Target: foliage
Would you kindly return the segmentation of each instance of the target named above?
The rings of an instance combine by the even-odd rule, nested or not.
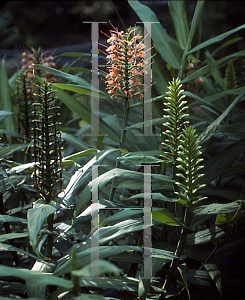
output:
[[[0,114],[2,145],[1,149],[0,220],[2,226],[0,238],[1,260],[0,275],[2,296],[42,299],[159,299],[179,297],[188,298],[195,297],[197,291],[203,287],[217,298],[224,294],[239,298],[239,289],[233,286],[242,286],[241,258],[236,259],[244,248],[244,117],[243,107],[245,89],[236,78],[236,61],[241,61],[245,54],[245,50],[223,56],[221,51],[241,39],[226,39],[232,34],[244,29],[244,25],[195,45],[194,35],[201,32],[200,18],[205,2],[198,0],[192,20],[188,22],[184,1],[168,2],[176,38],[170,37],[152,10],[138,1],[127,1],[142,21],[151,21],[153,48],[152,76],[155,83],[152,87],[152,135],[148,136],[144,134],[143,110],[145,106],[144,98],[137,99],[137,93],[141,94],[141,81],[145,71],[142,61],[147,50],[142,45],[143,28],[135,27],[123,32],[114,27],[109,38],[108,69],[105,85],[98,92],[91,84],[88,70],[77,62],[76,58],[85,59],[88,55],[81,53],[64,53],[75,61],[57,70],[50,60],[41,59],[41,49],[25,56],[32,59],[34,74],[27,74],[28,69],[8,78],[3,62],[1,70],[1,109]],[[92,119],[90,101],[92,95],[100,95],[99,130],[105,136],[90,136]],[[34,109],[33,131],[27,131],[31,115],[30,103]],[[144,266],[150,257],[151,261],[150,279],[144,275],[148,272]],[[32,145],[34,160],[26,159],[25,153],[30,151]],[[124,96],[118,102],[111,99],[111,94]],[[214,52],[209,52],[209,46],[221,42]],[[99,277],[91,276],[94,268],[98,269]],[[57,186],[62,178],[64,190]],[[90,261],[95,253],[99,259]],[[199,61],[204,49],[204,59]],[[233,269],[235,274],[227,275]],[[120,69],[115,69],[116,61]],[[134,74],[134,64],[138,68]],[[114,43],[114,38],[121,43]]]

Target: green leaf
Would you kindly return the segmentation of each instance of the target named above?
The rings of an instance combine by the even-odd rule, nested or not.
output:
[[[132,200],[141,198],[145,198],[143,197],[145,196],[154,200],[158,200],[172,202],[176,202],[177,200],[170,198],[168,198],[160,193],[141,193],[131,196],[130,197],[125,199],[125,200],[129,199]]]
[[[103,296],[96,294],[92,295],[94,294],[87,294],[81,293],[79,296],[71,298],[74,300],[105,300],[108,299]]]
[[[178,45],[176,41],[170,37],[160,23],[155,13],[148,7],[142,4],[139,1],[136,0],[132,1],[127,1],[134,10],[141,20],[143,22],[157,22],[151,25],[152,31],[152,39],[157,49],[165,61],[174,68],[177,69],[179,68],[181,61],[181,50]]]
[[[18,151],[22,149],[26,148],[30,145],[26,143],[24,144],[14,144],[7,146],[4,147],[0,149],[0,159],[4,158],[9,156],[16,151]]]
[[[5,135],[9,135],[13,137],[20,138],[24,139],[24,137],[20,136],[20,135],[14,132],[10,132],[6,130],[0,130],[0,134],[1,133]]]
[[[4,242],[9,240],[14,239],[26,237],[30,236],[29,235],[29,233],[27,232],[21,232],[19,233],[14,233],[2,234],[0,237],[0,242]]]
[[[94,261],[82,268],[82,269],[70,272],[73,274],[73,275],[87,277],[91,277],[91,268],[96,267],[94,266],[99,266],[99,276],[101,276],[107,273],[111,273],[119,275],[122,271],[122,270],[113,264],[111,262],[100,259],[95,261]]]
[[[11,186],[15,189],[15,187],[11,180],[10,181],[9,177],[5,171],[0,167],[0,174],[2,174],[4,178],[5,177],[7,179]]]
[[[226,38],[230,35],[240,30],[245,28],[245,24],[238,27],[220,35],[210,39],[200,44],[189,51],[188,54],[195,52],[197,52],[196,51],[213,44],[218,42],[221,41]]]
[[[3,59],[0,74],[0,106],[1,110],[3,110],[11,112],[13,111],[13,106],[12,102],[10,86],[9,85],[8,78],[5,66],[5,59]],[[16,132],[14,124],[14,120],[13,115],[8,115],[2,122],[2,129],[12,133]],[[12,139],[8,139],[9,143]]]
[[[9,251],[10,252],[14,252],[12,251],[18,252],[22,254],[30,257],[39,262],[43,262],[43,263],[48,265],[50,264],[42,260],[35,255],[31,253],[30,253],[27,251],[25,251],[21,249],[8,244],[2,243],[0,243],[0,251],[4,251],[5,252]]]
[[[9,179],[11,180],[11,184],[9,180],[5,178],[0,181],[0,193],[5,193],[9,190],[13,189],[13,184],[16,187],[18,185],[20,186],[25,181],[26,177],[25,175],[20,175],[16,176],[11,176]]]
[[[222,296],[222,289],[221,278],[221,274],[219,270],[218,271],[218,266],[215,264],[211,264],[205,263],[207,264],[204,264],[205,269],[207,270],[210,276],[213,280],[217,288],[220,295],[221,298]]]
[[[79,195],[84,188],[88,184],[91,179],[92,171],[91,167],[95,164],[98,165],[102,164],[103,160],[107,157],[106,156],[114,152],[119,151],[118,149],[112,149],[105,151],[106,150],[101,151],[97,154],[83,167],[77,170],[73,175],[69,183],[66,188],[63,192],[59,194],[59,197],[63,198],[67,206],[71,205],[71,202],[72,204],[74,198]],[[91,194],[90,197],[91,199]]]
[[[61,56],[76,57],[91,57],[91,54],[89,53],[73,52],[67,52],[57,55],[57,57]]]
[[[87,151],[90,146],[86,143],[75,137],[74,136],[67,133],[62,133],[61,136],[62,140],[64,140],[74,147],[76,150],[81,151]],[[68,159],[67,157],[64,159]]]
[[[229,203],[225,204],[221,203],[214,203],[207,205],[200,206],[194,209],[193,213],[195,214],[193,215],[203,215],[208,214],[206,215],[221,214],[227,214],[236,212],[239,209],[240,205],[238,202],[232,202],[234,203]]]
[[[197,139],[200,144],[203,143],[213,136],[215,134],[218,127],[220,123],[229,113],[240,100],[245,94],[245,91],[243,94],[238,96],[227,108],[217,119],[208,126],[206,130],[199,135],[198,139]]]
[[[214,157],[205,163],[203,171],[204,175],[202,178],[198,179],[196,183],[199,184],[205,183],[206,185],[213,181],[215,179],[230,166],[233,161],[242,153],[244,153],[245,149],[245,139],[242,139],[242,140],[235,143],[229,146],[219,153]]]
[[[154,56],[152,66],[152,80],[154,83],[153,88],[157,88],[156,89],[158,92],[158,94],[163,95],[165,94],[167,90],[168,84],[172,79],[171,74],[166,65],[166,64],[159,55],[155,55],[157,56]]]
[[[190,293],[188,287],[187,280],[186,265],[184,262],[182,265],[181,263],[179,267],[177,267],[182,278],[186,289],[187,291],[189,300],[191,299],[190,297]]]
[[[70,84],[52,83],[52,86],[55,87],[66,90],[73,92],[80,93],[82,95],[86,95],[91,96],[91,91],[92,93],[92,94],[96,94],[98,96],[103,96],[108,94],[103,93],[103,92],[91,89],[91,84],[89,87],[85,86],[76,85]]]
[[[139,165],[143,163],[159,163],[163,161],[159,159],[158,159],[153,156],[141,155],[135,155],[131,156],[128,156],[120,157],[117,159],[121,161],[119,162],[126,163],[135,165]]]
[[[224,80],[222,76],[221,71],[217,68],[211,69],[211,74],[213,77],[217,85],[223,90],[224,90]],[[205,51],[205,53],[206,59],[208,64],[211,64],[216,62],[214,58],[212,56],[209,51]]]
[[[181,81],[181,83],[185,83],[195,79],[198,77],[204,76],[206,74],[212,70],[212,69],[217,67],[224,63],[230,59],[236,57],[241,57],[245,56],[245,50],[243,50],[231,54],[218,60],[203,67],[192,73],[186,77]]]
[[[6,118],[8,116],[14,113],[9,111],[3,110],[1,110],[0,113],[0,122]]]
[[[201,245],[209,243],[221,238],[225,236],[225,232],[221,229],[220,228],[215,226],[204,230],[199,231],[195,233],[191,233],[187,235],[186,243],[185,241],[186,246],[199,245]]]
[[[180,226],[177,222],[173,216],[167,209],[163,208],[163,209],[157,211],[153,211],[149,213],[146,213],[150,216],[152,216],[152,219],[156,220],[168,225],[173,226]]]
[[[181,47],[184,51],[186,47],[189,34],[189,30],[188,23],[185,6],[185,2],[183,1],[168,1],[168,5],[171,17],[174,27],[177,40],[180,47]]]
[[[81,252],[77,252],[77,258],[78,268],[84,267],[85,266],[90,263],[91,263],[91,252],[94,252],[99,251],[99,255],[100,259],[103,259],[108,257],[112,255],[116,255],[126,251],[129,250],[134,250],[142,252],[142,247],[136,246],[129,246],[125,245],[119,246],[105,246],[91,247],[88,242],[87,246],[81,248],[83,249],[79,251]],[[67,255],[58,261],[58,265],[55,271],[54,270],[54,275],[60,276],[61,275],[70,272],[71,268],[71,264],[70,255]]]
[[[86,150],[73,154],[72,154],[68,156],[64,157],[64,160],[71,160],[76,158],[81,157],[92,154],[97,152],[98,150],[94,148],[91,148]]]
[[[80,194],[76,201],[75,206],[75,213],[74,211],[75,216],[77,216],[85,205],[87,204],[90,199],[91,201],[91,187],[98,186],[98,183],[101,190],[109,181],[110,181],[115,177],[122,179],[124,184],[127,179],[131,181],[130,185],[132,185],[136,179],[137,180],[141,182],[141,188],[143,188],[144,178],[144,173],[133,171],[123,169],[115,168],[101,175],[89,183],[83,190]],[[172,187],[173,180],[166,176],[157,174],[152,174],[148,175],[152,177],[152,183],[156,182],[163,188],[165,184],[166,185],[171,185]]]
[[[46,287],[45,283],[44,285],[39,284],[39,282],[33,282],[27,281],[26,283],[26,287],[28,299],[32,299],[34,297],[45,299],[46,295]],[[44,263],[36,261],[32,268],[32,271],[36,271],[44,273],[52,273],[52,271],[54,268],[54,267]]]
[[[46,66],[39,64],[35,64],[35,68],[36,67],[42,70],[49,72],[49,73],[54,75],[58,77],[60,77],[72,82],[77,83],[77,84],[82,86],[86,86],[86,87],[91,89],[91,84],[89,83],[85,80],[77,76],[69,74],[70,73],[63,72],[59,70]],[[91,54],[90,55],[91,57]]]
[[[13,223],[19,223],[17,222],[23,223],[27,223],[27,219],[22,218],[13,216],[5,215],[1,215],[0,213],[0,223],[10,222]]]
[[[130,277],[123,277],[125,276],[118,277],[114,276],[116,277],[109,277],[107,281],[102,278],[94,279],[87,279],[81,278],[80,281],[80,286],[83,287],[88,287],[108,289],[113,289],[125,291],[137,292],[138,286],[138,279]]]
[[[237,124],[221,125],[219,125],[216,132],[229,133],[239,134],[238,133],[244,134],[245,132],[245,128],[244,123],[237,123]]]
[[[34,206],[36,207],[35,208],[29,209],[27,213],[28,225],[28,229],[30,237],[30,242],[34,249],[37,243],[37,238],[43,223],[47,218],[49,215],[53,214],[56,210],[53,206],[44,204],[38,204]]]
[[[194,14],[191,25],[191,29],[190,30],[186,47],[186,50],[189,50],[191,46],[191,43],[197,27],[200,20],[201,14],[205,1],[197,1],[197,2]]]
[[[6,277],[13,276],[24,280],[30,282],[37,282],[41,285],[47,286],[48,285],[60,286],[64,287],[68,290],[72,289],[73,285],[70,281],[66,280],[50,274],[33,271],[26,269],[17,268],[1,265],[0,268],[0,276],[2,277]]]
[[[52,85],[51,85],[54,90],[60,101],[64,103],[68,108],[79,116],[89,124],[91,124],[91,111],[87,108],[81,103],[73,97],[63,91]],[[119,133],[117,132],[112,128],[105,122],[100,118],[99,120],[100,132],[104,134],[108,134],[109,137],[113,140],[117,142],[119,141]]]

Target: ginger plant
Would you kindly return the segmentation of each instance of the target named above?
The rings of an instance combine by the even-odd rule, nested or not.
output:
[[[188,115],[184,112],[187,110],[186,102],[182,93],[180,81],[177,79],[173,79],[169,86],[169,88],[165,111],[167,122],[165,123],[166,131],[162,134],[167,138],[163,144],[165,149],[164,158],[165,162],[172,164],[173,168],[173,178],[175,181],[175,189],[174,193],[178,196],[177,203],[181,204],[184,208],[184,220],[177,246],[167,275],[163,287],[163,291],[162,296],[158,299],[165,299],[173,279],[174,274],[179,266],[179,260],[184,248],[185,243],[190,227],[192,218],[193,208],[197,202],[205,199],[205,197],[198,196],[197,192],[206,185],[198,183],[199,178],[204,175],[199,173],[203,167],[202,163],[201,153],[194,127],[189,125],[185,120]]]
[[[62,158],[60,141],[61,143],[61,133],[59,129],[60,124],[57,119],[59,107],[55,105],[56,98],[51,88],[51,84],[45,80],[41,86],[39,86],[39,93],[35,95],[38,100],[33,105],[33,140],[34,170],[34,185],[43,199],[45,204],[50,204],[55,198],[62,188],[62,173],[61,162]],[[50,214],[47,219],[49,235],[47,239],[47,257],[51,258],[52,254],[53,235],[52,237],[54,214]]]
[[[129,28],[126,32],[120,31],[112,25],[114,30],[111,30],[111,36],[106,35],[108,38],[107,42],[110,44],[106,49],[106,56],[108,60],[107,65],[108,74],[106,71],[106,79],[105,81],[107,85],[108,93],[118,101],[123,99],[124,103],[124,111],[123,124],[119,144],[119,149],[123,148],[126,132],[126,127],[128,122],[128,118],[130,106],[130,99],[137,95],[143,96],[143,85],[142,80],[145,73],[144,67],[145,47],[141,39],[142,37],[140,33],[136,34],[136,28],[133,29]],[[113,179],[110,195],[110,201],[112,201],[114,195],[116,179]],[[116,163],[116,168],[119,168],[119,159]]]

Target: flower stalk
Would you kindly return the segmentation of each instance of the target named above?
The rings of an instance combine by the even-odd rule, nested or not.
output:
[[[59,130],[59,123],[57,120],[58,108],[55,104],[56,98],[51,88],[51,84],[45,80],[39,88],[39,94],[36,94],[37,102],[33,103],[34,109],[33,131],[34,143],[33,148],[35,165],[34,166],[34,185],[45,202],[45,204],[48,204],[55,199],[56,195],[62,190],[62,174],[61,161],[62,159],[60,141],[61,143],[61,133]],[[47,257],[52,257],[52,252],[53,236],[50,234],[47,239]],[[53,231],[53,222],[54,216],[52,213],[47,220],[49,233]]]
[[[122,129],[119,144],[119,149],[123,148],[126,134],[126,128],[128,121],[130,99],[137,95],[143,98],[143,85],[142,81],[143,77],[146,72],[144,69],[144,60],[145,54],[143,41],[138,41],[142,38],[140,33],[136,34],[136,28],[132,29],[131,28],[126,32],[120,31],[112,25],[114,30],[111,30],[111,36],[107,36],[108,38],[107,42],[110,44],[106,49],[106,56],[108,60],[107,65],[106,81],[108,93],[119,102],[119,99],[124,101],[124,113]],[[114,197],[116,178],[113,178],[109,200],[112,201],[113,197]],[[119,159],[116,162],[116,168],[120,166]]]

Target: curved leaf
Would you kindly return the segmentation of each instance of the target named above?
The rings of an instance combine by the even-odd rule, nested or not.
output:
[[[181,61],[181,50],[178,45],[176,41],[170,37],[160,23],[155,13],[148,7],[136,0],[132,1],[127,1],[130,5],[138,15],[142,22],[157,22],[152,24],[152,39],[157,49],[166,62],[174,68],[177,69],[179,68]]]
[[[44,221],[46,220],[49,215],[53,214],[56,210],[53,206],[44,204],[43,204],[36,205],[36,208],[30,209],[29,209],[27,214],[28,224],[28,229],[30,237],[30,241],[31,245],[35,246],[37,242],[37,238],[40,230]]]
[[[213,44],[217,42],[221,41],[226,38],[230,35],[242,29],[245,29],[245,24],[238,27],[220,35],[210,39],[200,44],[189,51],[188,54],[195,52],[197,52],[196,51]]]
[[[35,271],[31,271],[27,269],[23,269],[5,266],[1,264],[0,269],[0,276],[3,277],[13,276],[30,282],[37,282],[41,285],[47,286],[48,285],[52,285],[65,287],[68,290],[72,289],[73,285],[71,281],[66,280],[50,274],[37,272]]]

